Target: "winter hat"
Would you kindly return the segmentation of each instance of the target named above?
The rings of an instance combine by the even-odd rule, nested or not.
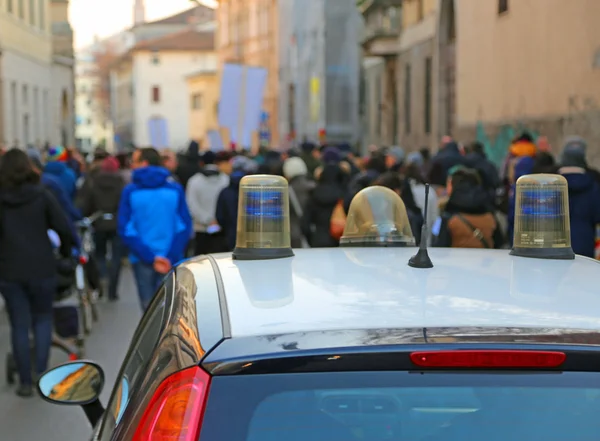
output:
[[[255,173],[258,167],[258,165],[251,159],[241,155],[239,155],[231,159],[232,167],[234,171],[240,171],[248,174]]]
[[[587,150],[587,142],[581,137],[574,136],[566,139],[565,145],[561,157],[560,164],[564,167],[576,167],[587,168],[586,154]]]
[[[533,140],[532,136],[526,132],[514,139],[511,145],[509,150],[511,155],[517,157],[522,157],[526,156],[531,157],[535,157],[537,153],[537,147]]]
[[[393,146],[388,150],[387,155],[392,157],[395,161],[395,164],[401,164],[404,160],[405,156],[405,152],[404,151],[401,147],[397,146]]]
[[[50,162],[64,162],[68,160],[68,153],[67,151],[64,147],[60,146],[54,146],[49,148],[47,156],[47,161]]]
[[[104,172],[114,173],[118,171],[120,167],[120,163],[119,162],[116,158],[109,156],[103,160],[101,166],[101,170]]]
[[[31,162],[34,166],[36,168],[40,170],[43,170],[42,158],[40,153],[37,149],[33,148],[28,148],[27,150],[27,154]]]
[[[570,136],[565,139],[563,150],[563,154],[565,153],[578,154],[585,157],[587,152],[587,142],[582,138],[578,136]]]
[[[408,154],[406,158],[406,162],[408,165],[413,164],[417,164],[415,165],[421,166],[425,163],[422,156],[420,152],[412,152]]]
[[[286,179],[289,180],[299,176],[304,176],[308,174],[308,170],[305,161],[298,157],[292,157],[284,161],[283,168],[283,174]]]
[[[341,161],[342,157],[340,151],[335,147],[328,147],[323,150],[321,157],[322,161],[327,164],[328,163],[338,163]]]
[[[206,165],[210,165],[215,163],[216,159],[216,154],[212,151],[206,151],[202,156],[202,162]]]

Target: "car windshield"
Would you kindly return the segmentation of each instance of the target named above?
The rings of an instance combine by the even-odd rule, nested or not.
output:
[[[596,373],[514,373],[506,374],[454,373],[355,372],[351,373],[323,373],[214,377],[200,437],[201,441],[387,441],[478,441],[541,440],[597,441],[600,436],[600,376]]]

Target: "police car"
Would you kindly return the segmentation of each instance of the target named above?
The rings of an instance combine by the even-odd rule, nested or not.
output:
[[[76,361],[51,369],[38,380],[39,393],[49,402],[82,406],[93,427],[93,440],[176,441],[332,441],[599,440],[600,433],[600,291],[598,287],[599,262],[573,255],[570,245],[566,180],[556,175],[525,176],[518,183],[514,250],[416,249],[402,200],[394,193],[382,187],[365,188],[352,202],[340,249],[290,249],[288,186],[282,178],[263,175],[245,177],[241,183],[237,246],[233,254],[201,256],[180,264],[166,279],[138,327],[106,408],[98,399],[105,378],[100,366],[88,361]]]

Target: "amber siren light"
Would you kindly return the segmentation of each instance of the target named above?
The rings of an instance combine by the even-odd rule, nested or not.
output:
[[[564,176],[552,174],[536,174],[523,176],[517,180],[516,187],[515,217],[514,222],[514,242],[511,255],[534,258],[570,260],[576,258],[571,246],[568,191],[568,184]]]
[[[349,210],[343,235],[340,241],[340,246],[347,247],[392,247],[415,246],[415,240],[410,225],[405,205],[399,195],[386,187],[378,186],[372,186],[362,190],[353,198]]]
[[[242,178],[240,185],[238,211],[236,246],[233,252],[233,259],[242,260],[258,260],[284,258],[294,256],[291,245],[289,198],[287,181],[283,177],[272,175],[253,175]]]

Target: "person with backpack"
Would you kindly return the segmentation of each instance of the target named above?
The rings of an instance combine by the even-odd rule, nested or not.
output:
[[[433,247],[476,248],[497,249],[502,247],[504,243],[502,232],[480,177],[476,171],[459,165],[450,170],[447,185],[448,200],[441,216],[435,221],[433,229]]]

